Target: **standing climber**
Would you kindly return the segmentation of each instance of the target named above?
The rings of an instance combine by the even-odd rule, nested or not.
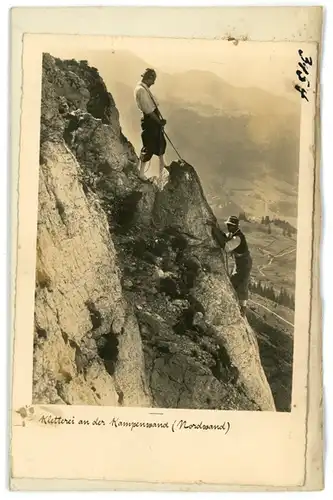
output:
[[[159,182],[162,186],[162,180],[163,170],[165,166],[164,157],[166,146],[166,141],[164,135],[164,128],[166,121],[161,116],[158,110],[158,102],[149,89],[156,82],[156,74],[155,69],[147,68],[142,75],[142,79],[137,85],[134,92],[136,103],[139,109],[142,113],[141,124],[142,131],[141,136],[143,145],[140,154],[140,165],[139,163],[140,177],[145,180],[145,169],[146,165],[151,159],[153,155],[159,156]]]
[[[242,315],[245,315],[248,296],[248,290],[250,274],[252,267],[252,259],[245,236],[239,227],[239,219],[235,216],[230,216],[226,222],[228,232],[226,235],[225,251],[229,254],[233,255],[235,263],[234,268],[230,277],[231,282],[236,292],[238,297]]]

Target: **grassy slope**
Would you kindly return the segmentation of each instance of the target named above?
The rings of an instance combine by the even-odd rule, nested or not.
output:
[[[293,347],[293,328],[285,322],[280,320],[250,301],[247,317],[250,324],[255,331],[257,336],[261,360],[269,383],[271,387],[275,402],[278,411],[290,411],[291,407],[292,385]],[[256,295],[252,295],[251,299],[258,303],[264,304],[269,308],[282,316],[284,315],[281,306],[276,310],[272,302]]]
[[[256,280],[272,284],[276,290],[280,290],[282,286],[290,293],[294,294],[295,282],[296,258],[296,234],[291,237],[283,236],[281,228],[271,225],[271,234],[268,234],[268,227],[256,222],[248,223],[242,222],[242,228],[247,238],[253,260],[252,277]]]
[[[252,311],[261,316],[264,321],[265,321],[275,328],[279,329],[284,332],[291,336],[293,335],[293,328],[290,324],[294,324],[294,311],[287,307],[279,305],[267,298],[254,293],[250,293],[249,298],[249,307]],[[282,320],[277,317],[277,316],[281,316]]]

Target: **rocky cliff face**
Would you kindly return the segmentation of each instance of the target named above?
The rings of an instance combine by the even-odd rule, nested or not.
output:
[[[35,403],[59,403],[215,409],[274,410],[274,401],[262,367],[255,334],[240,314],[235,296],[226,273],[222,252],[212,236],[211,227],[216,221],[203,193],[200,181],[193,167],[189,165],[170,164],[168,184],[159,192],[154,183],[141,181],[137,175],[135,152],[120,130],[118,110],[97,71],[83,62],[57,60],[46,54],[43,59],[41,125],[39,214],[37,252],[33,397]]]

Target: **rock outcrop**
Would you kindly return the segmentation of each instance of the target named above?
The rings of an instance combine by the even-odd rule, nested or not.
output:
[[[198,177],[193,166],[172,163],[169,168],[169,180],[161,192],[153,183],[140,180],[137,174],[137,158],[132,146],[121,133],[117,108],[96,69],[89,67],[86,62],[60,61],[46,54],[43,59],[38,240],[37,245],[34,366],[34,402],[215,409],[274,410],[274,400],[262,367],[255,334],[240,314],[236,298],[225,269],[223,253],[212,234],[215,217],[206,200]]]

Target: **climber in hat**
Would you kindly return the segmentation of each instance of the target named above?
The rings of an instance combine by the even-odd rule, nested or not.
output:
[[[229,216],[226,222],[226,225],[228,229],[226,236],[225,251],[229,254],[233,255],[235,263],[234,268],[230,277],[231,282],[236,292],[238,297],[242,315],[244,315],[246,310],[246,305],[248,298],[248,289],[250,274],[252,267],[252,261],[245,235],[244,235],[239,226],[239,219],[235,216]]]
[[[158,110],[158,104],[157,100],[153,95],[149,88],[156,82],[156,74],[155,70],[151,68],[147,68],[141,76],[141,80],[137,85],[134,92],[135,99],[137,106],[142,113],[141,124],[142,131],[141,136],[143,146],[140,153],[140,162],[139,166],[140,176],[145,181],[145,169],[146,165],[151,159],[153,155],[159,156],[159,180],[162,185],[163,170],[165,167],[164,156],[166,148],[166,142],[163,128],[167,122],[161,116]]]

